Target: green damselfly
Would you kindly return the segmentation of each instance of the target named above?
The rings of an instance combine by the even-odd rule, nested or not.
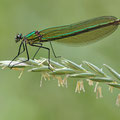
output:
[[[15,39],[16,43],[20,41],[21,41],[19,48],[18,54],[17,55],[11,62],[13,61],[21,54],[25,51],[26,51],[27,57],[27,62],[29,59],[29,54],[28,50],[27,45],[28,44],[35,47],[38,47],[38,49],[33,57],[33,60],[40,49],[41,48],[48,50],[48,59],[50,64],[50,49],[46,47],[43,46],[43,43],[46,42],[50,42],[50,43],[54,56],[57,57],[55,54],[53,47],[51,42],[54,41],[64,43],[68,45],[80,45],[92,42],[94,42],[107,36],[114,32],[117,28],[120,23],[120,20],[113,16],[101,16],[103,17],[99,17],[84,21],[68,25],[61,26],[49,28],[39,31],[34,31],[24,36],[21,34],[17,34],[16,38]],[[21,52],[21,48],[23,47],[23,49]],[[10,62],[9,66],[11,64]],[[24,60],[23,62],[25,62]]]

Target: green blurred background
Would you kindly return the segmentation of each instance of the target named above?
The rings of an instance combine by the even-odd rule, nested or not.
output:
[[[120,108],[116,107],[115,104],[116,98],[119,91],[118,89],[114,89],[114,93],[111,94],[108,90],[108,86],[104,85],[102,89],[104,98],[100,99],[96,99],[96,95],[93,91],[94,88],[89,86],[87,82],[85,82],[85,93],[77,94],[74,92],[76,84],[76,80],[68,79],[68,88],[57,87],[57,81],[53,80],[44,82],[44,83],[41,89],[39,85],[41,75],[38,73],[30,73],[24,72],[24,73],[21,79],[18,79],[19,71],[14,71],[7,69],[4,70],[0,70],[0,120],[69,120],[109,120],[120,120]],[[26,34],[34,30],[40,30],[49,27],[68,24],[100,16],[108,15],[112,15],[120,18],[120,0],[19,0],[0,0],[0,60],[4,60],[11,59],[16,55],[18,50],[19,44],[16,44],[14,38],[17,33],[21,33]],[[86,46],[78,47],[72,47],[57,43],[53,43],[56,54],[66,58],[80,64],[84,60],[88,61],[100,67],[105,63],[109,65],[119,72],[120,70],[120,56],[119,52],[120,38],[120,27],[118,30],[108,37],[98,42]],[[47,52],[42,49],[37,58],[41,57],[47,57]],[[29,50],[32,56],[36,49],[32,47],[29,47]],[[55,60],[53,56],[52,55],[52,59]],[[50,46],[47,43],[46,46]]]

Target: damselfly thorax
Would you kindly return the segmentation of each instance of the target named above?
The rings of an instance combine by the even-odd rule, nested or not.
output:
[[[42,34],[41,36],[39,31],[32,31],[32,32],[28,34],[23,37],[23,41],[26,41],[26,43],[31,45],[34,44],[42,42],[41,37],[42,39]]]

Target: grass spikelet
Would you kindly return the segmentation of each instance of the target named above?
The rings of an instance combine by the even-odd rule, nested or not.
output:
[[[120,89],[120,74],[115,71],[114,69],[109,66],[105,64],[102,65],[113,75],[108,75],[104,72],[102,68],[99,68],[90,62],[84,61],[83,64],[76,64],[76,63],[66,59],[62,58],[60,63],[52,60],[50,60],[50,65],[47,58],[41,58],[37,60],[30,60],[26,62],[21,62],[27,59],[25,58],[19,58],[19,60],[13,61],[10,65],[8,68],[8,66],[11,61],[10,60],[0,61],[0,65],[2,69],[9,68],[11,68],[9,69],[19,71],[21,72],[18,78],[20,79],[23,73],[23,71],[34,72],[41,73],[40,88],[42,85],[43,80],[57,79],[58,80],[58,84],[59,88],[60,86],[64,87],[64,85],[67,89],[68,85],[67,83],[68,79],[75,80],[72,78],[78,79],[75,91],[76,92],[80,93],[81,91],[85,92],[84,86],[83,84],[83,80],[89,82],[87,83],[91,86],[92,86],[94,82],[95,84],[94,92],[96,93],[96,98],[100,98],[103,97],[102,94],[102,88],[97,84],[101,83],[104,84],[109,85],[109,90],[112,94],[114,88]],[[116,103],[119,107],[120,104],[120,93],[117,98]],[[89,68],[84,68],[85,65],[89,66],[87,67]],[[50,67],[50,69],[49,70],[48,63]]]

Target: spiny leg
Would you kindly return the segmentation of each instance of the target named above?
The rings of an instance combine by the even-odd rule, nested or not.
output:
[[[8,67],[10,67],[10,64],[21,54],[25,51],[25,47],[23,41],[22,41],[19,47],[18,53],[12,60],[9,64]],[[21,52],[21,48],[23,45],[23,50]]]
[[[12,68],[17,65],[21,63],[23,63],[29,61],[29,55],[27,45],[25,41],[25,48],[27,56],[27,60],[14,64],[11,68]]]
[[[54,57],[56,58],[60,58],[62,56],[56,56],[55,52],[52,45],[51,41],[50,40],[50,44]]]
[[[34,60],[35,57],[39,51],[41,47],[40,46],[34,55],[32,59]],[[38,43],[41,45],[42,47],[42,43]]]
[[[42,48],[48,50],[48,69],[50,69],[51,71],[50,64],[50,49],[46,47],[42,46],[40,46],[42,44],[40,43],[37,44],[41,44],[39,45],[33,44],[29,44],[32,46]]]

